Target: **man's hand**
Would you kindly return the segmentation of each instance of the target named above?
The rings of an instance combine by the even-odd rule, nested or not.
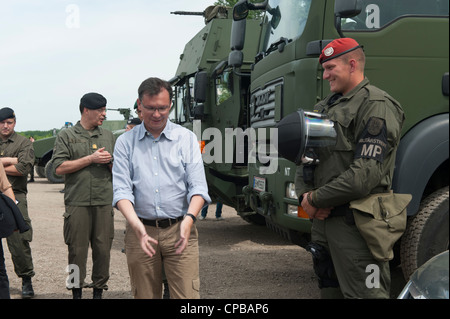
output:
[[[303,197],[301,204],[302,207],[311,219],[316,219],[323,220],[327,218],[330,214],[331,213],[332,207],[328,208],[318,208],[311,205],[307,198],[309,196],[311,196],[310,191],[309,193],[305,193],[302,195]]]
[[[91,157],[91,161],[92,163],[101,164],[108,164],[111,162],[112,156],[108,151],[105,151],[105,147],[102,147],[92,154],[90,155]]]
[[[141,235],[140,241],[141,247],[146,254],[151,257],[155,254],[155,250],[152,245],[153,244],[157,245],[158,243],[158,241],[151,237],[146,233],[142,236]]]
[[[176,248],[177,248],[176,252],[177,254],[181,254],[187,246],[190,235],[191,230],[193,223],[193,219],[189,217],[187,217],[182,220],[180,227],[180,239],[176,242],[175,247]]]

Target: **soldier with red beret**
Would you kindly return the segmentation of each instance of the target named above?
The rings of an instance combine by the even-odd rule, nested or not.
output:
[[[388,259],[375,257],[355,222],[354,210],[350,206],[354,201],[375,198],[371,195],[390,196],[396,153],[404,120],[404,114],[399,103],[387,93],[370,84],[364,74],[365,56],[362,46],[352,38],[341,38],[330,42],[322,51],[319,60],[323,68],[323,78],[329,82],[331,93],[314,107],[314,111],[327,115],[333,121],[337,136],[336,145],[320,149],[320,164],[315,166],[313,181],[303,179],[303,164],[297,168],[296,179],[297,193],[301,201],[301,205],[313,221],[311,233],[311,242],[307,248],[312,253],[315,271],[319,279],[319,287],[324,298],[342,297],[349,298],[389,298],[390,286],[390,275]],[[375,269],[374,278],[367,278],[372,274],[367,272],[368,267]]]

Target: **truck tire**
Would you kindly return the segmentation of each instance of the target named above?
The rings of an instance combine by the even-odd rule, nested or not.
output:
[[[432,257],[448,249],[449,243],[449,187],[447,186],[434,192],[424,199],[421,204],[418,213],[411,219],[408,222],[407,228],[401,240],[400,250],[401,264],[405,279],[408,280],[412,273],[419,267]]]
[[[35,168],[35,170],[37,174],[40,178],[46,178],[45,171],[45,167],[36,165]]]
[[[52,161],[48,161],[45,167],[45,171],[46,175],[47,178],[50,183],[63,183],[64,181],[64,177],[55,173],[53,167],[53,163]]]

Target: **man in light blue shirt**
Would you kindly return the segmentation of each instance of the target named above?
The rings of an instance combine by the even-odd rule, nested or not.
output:
[[[161,268],[163,263],[169,286],[171,298],[199,298],[199,261],[197,231],[194,224],[197,215],[204,205],[210,203],[203,164],[198,142],[194,133],[168,120],[172,98],[172,88],[168,82],[155,78],[149,78],[142,83],[138,90],[139,95],[138,106],[142,113],[143,123],[130,131],[126,132],[117,139],[114,153],[113,180],[114,195],[113,204],[120,210],[127,220],[127,227],[125,239],[125,245],[132,289],[135,298],[161,298],[162,292]]]

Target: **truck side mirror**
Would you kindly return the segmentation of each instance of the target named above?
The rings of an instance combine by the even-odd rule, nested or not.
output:
[[[231,33],[230,44],[231,50],[242,50],[244,46],[245,39],[246,25],[246,19],[238,21],[234,21],[232,22]]]
[[[341,29],[341,18],[348,18],[353,17],[359,14],[362,10],[362,0],[336,0],[334,9],[335,17],[335,25],[336,29],[341,37],[345,37],[344,36]]]
[[[240,0],[233,8],[233,20],[236,21],[244,20],[247,18],[249,11],[249,7],[248,0]]]
[[[243,62],[243,52],[241,51],[231,51],[229,54],[228,61],[228,65],[232,66],[234,68],[238,68],[242,66]]]
[[[195,76],[194,87],[194,98],[195,102],[200,103],[202,103],[206,101],[206,91],[208,78],[207,77],[207,72],[205,71],[198,71]]]

